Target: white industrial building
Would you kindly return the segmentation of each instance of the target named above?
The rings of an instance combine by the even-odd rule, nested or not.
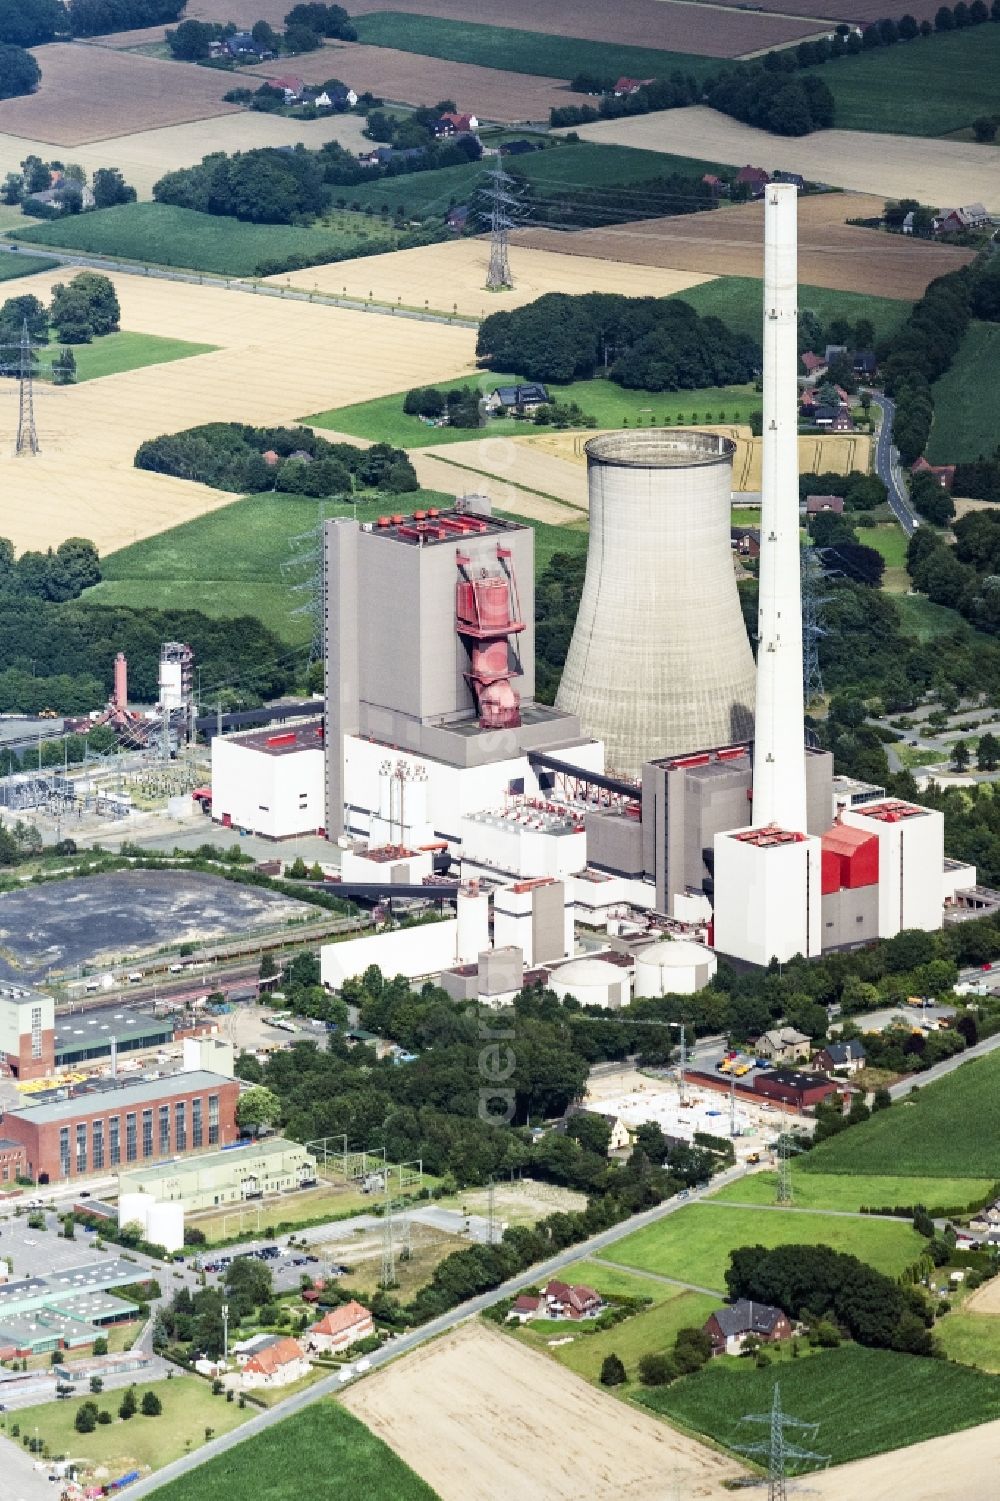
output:
[[[463,875],[562,878],[583,870],[587,863],[587,834],[582,816],[551,802],[535,798],[518,799],[499,811],[487,810],[464,816],[461,823],[461,847]]]
[[[313,718],[227,736],[214,736],[211,742],[213,820],[227,827],[237,827],[276,841],[324,831],[325,772],[323,719]]]
[[[708,987],[717,972],[717,959],[712,950],[699,943],[683,939],[659,940],[635,953],[634,995],[638,998],[652,998],[676,994],[693,994]]]
[[[376,965],[388,979],[400,974],[411,980],[432,977],[458,963],[471,962],[477,958],[478,948],[464,954],[459,951],[459,923],[453,918],[412,927],[402,928],[344,942],[324,944],[320,949],[321,981],[329,989],[340,990],[345,980],[362,975],[369,966]]]
[[[545,877],[538,877],[498,887],[492,893],[494,943],[500,947],[514,947],[520,949],[528,966],[533,967],[561,960],[574,952],[574,915],[571,895],[565,882]]]
[[[944,818],[941,812],[897,800],[890,799],[843,813],[843,823],[878,840],[878,937],[889,938],[906,929],[936,930],[941,927],[944,889]]]
[[[629,1005],[631,1000],[631,984],[630,961],[621,956],[625,962],[617,963],[607,956],[577,958],[555,968],[549,976],[548,985],[561,1000],[572,996],[583,1006],[593,1006],[615,1011]]]
[[[715,840],[716,902],[714,920],[714,945],[718,951],[764,967],[774,959],[784,963],[796,955],[819,957],[822,945],[821,873],[821,841],[815,837],[767,826],[723,833]]]

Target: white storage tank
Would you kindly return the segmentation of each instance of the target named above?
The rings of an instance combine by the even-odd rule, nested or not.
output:
[[[549,987],[561,1000],[572,996],[584,1006],[597,1006],[609,1009],[617,1009],[629,1005],[631,998],[631,977],[628,969],[600,958],[583,958],[573,960],[551,972]]]
[[[635,996],[642,998],[653,998],[671,994],[693,994],[707,987],[717,972],[717,958],[711,950],[696,942],[678,939],[659,941],[637,954],[635,972]]]

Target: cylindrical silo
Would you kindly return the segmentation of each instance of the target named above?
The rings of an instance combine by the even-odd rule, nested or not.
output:
[[[557,708],[580,716],[584,730],[605,743],[608,769],[636,774],[646,759],[682,754],[744,740],[752,735],[756,671],[736,588],[730,541],[733,442],[719,435],[675,430],[608,433],[587,442],[590,534],[583,594],[556,702]]]

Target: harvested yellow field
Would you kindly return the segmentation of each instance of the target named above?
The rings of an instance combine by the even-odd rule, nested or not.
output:
[[[798,438],[800,473],[832,473],[869,472],[871,457],[871,439],[866,435],[826,435]],[[532,459],[521,460],[516,472],[522,483],[526,483],[525,474],[547,475],[551,485],[556,471],[551,470],[554,462],[566,467],[573,465],[582,470],[586,462],[584,446],[594,432],[552,432],[515,440],[496,440],[520,444],[534,451],[537,470],[532,468]],[[759,492],[761,487],[761,439],[753,437],[746,425],[698,426],[691,430],[719,433],[732,439],[736,444],[733,474],[733,487],[736,492]],[[578,483],[585,498],[585,482],[581,474]],[[477,445],[462,445],[463,451]]]
[[[292,423],[304,412],[338,407],[448,375],[461,376],[474,365],[474,331],[362,313],[115,273],[114,280],[125,329],[218,345],[215,352],[64,388],[44,387],[35,403],[42,454],[17,458],[12,451],[16,420],[16,386],[6,382],[0,403],[0,485],[5,497],[5,517],[0,534],[9,536],[18,548],[44,548],[74,534],[92,538],[102,554],[231,501],[232,496],[195,484],[133,469],[134,451],[144,439],[210,420]],[[56,272],[21,280],[17,292],[49,299],[52,284],[66,273]]]
[[[515,284],[514,291],[491,295],[484,289],[490,248],[486,239],[459,239],[450,242],[314,267],[273,277],[273,281],[335,294],[477,317],[523,305],[550,291],[574,294],[594,291],[636,294],[639,290],[635,270],[627,264],[545,250],[518,248],[513,267]],[[647,296],[668,296],[714,278],[699,273],[660,268],[643,268],[641,292]]]
[[[472,492],[489,494],[495,509],[512,513],[530,520],[556,525],[579,524],[583,516],[577,504],[565,503],[512,483],[509,479],[487,476],[455,460],[456,449],[463,450],[466,445],[455,445],[446,456],[439,456],[424,449],[411,450],[410,457],[422,486],[458,496]],[[323,429],[323,436],[333,439],[337,436]]]
[[[344,1394],[343,1402],[430,1485],[442,1501],[555,1501],[636,1501],[678,1495],[689,1501],[728,1497],[726,1484],[745,1472],[733,1461],[593,1387],[567,1369],[486,1326],[471,1323],[382,1369]]]
[[[988,1480],[1000,1461],[1000,1422],[992,1422],[819,1473],[811,1473],[801,1486],[810,1496],[832,1501],[836,1498],[861,1498],[871,1501],[954,1501],[957,1496],[973,1501],[987,1501],[995,1492],[995,1481]]]
[[[570,507],[578,514],[586,514],[588,506],[587,486],[582,457],[578,462],[571,454],[572,443],[578,440],[581,445],[592,433],[582,434],[563,433],[549,435],[550,439],[492,436],[420,450],[421,455],[437,456],[444,467],[461,464],[467,488],[475,488],[477,480],[488,479],[496,505],[508,508],[502,496],[504,487],[531,492],[565,510]],[[417,461],[416,452],[410,456]]]
[[[577,127],[584,138],[743,166],[749,162],[802,173],[806,178],[886,198],[912,197],[925,204],[996,203],[996,184],[1000,176],[1000,146],[976,145],[944,139],[829,130],[788,141],[746,125],[701,105]]]
[[[362,136],[364,121],[360,116],[348,114],[307,122],[238,109],[233,112],[198,121],[118,135],[72,148],[72,159],[91,173],[100,166],[117,165],[141,199],[151,199],[153,184],[168,171],[196,164],[207,154],[218,151],[229,152],[267,146],[294,145],[301,140],[316,148],[333,138],[355,153],[370,145]],[[0,130],[0,176],[16,169],[27,154],[37,154],[47,161],[53,155],[50,143],[38,137]],[[188,65],[162,63],[172,72],[184,72]],[[219,74],[229,85],[233,86],[231,75]],[[87,52],[101,52],[96,48],[88,48]]]

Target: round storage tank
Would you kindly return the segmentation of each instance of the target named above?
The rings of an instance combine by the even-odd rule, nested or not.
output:
[[[629,1004],[631,997],[631,980],[629,970],[601,958],[584,958],[571,961],[550,973],[549,987],[562,1000],[571,995],[584,1006],[597,1006],[609,1009],[617,1009]]]
[[[605,742],[607,768],[636,775],[644,761],[740,742],[752,736],[756,670],[736,588],[730,538],[734,443],[721,435],[691,431],[652,430],[603,434],[587,441],[590,528],[585,579],[578,615],[556,701],[557,709],[579,716],[585,732]]]
[[[696,942],[685,940],[668,940],[655,943],[636,955],[635,980],[635,993],[637,997],[652,998],[670,994],[692,994],[707,987],[717,972],[717,958],[711,950]]]

